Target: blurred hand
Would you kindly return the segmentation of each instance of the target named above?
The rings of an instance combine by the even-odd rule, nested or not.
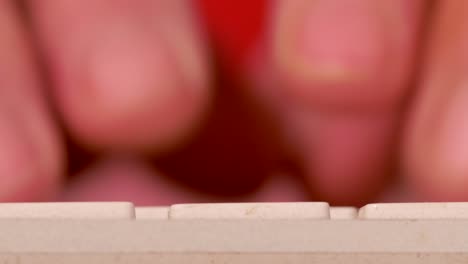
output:
[[[200,18],[192,2],[155,0],[128,1],[124,0],[75,1],[29,0],[19,9],[14,1],[0,0],[0,201],[53,199],[78,200],[132,200],[138,203],[170,203],[184,201],[212,201],[224,193],[237,200],[291,200],[318,199],[340,204],[357,204],[371,201],[394,182],[391,175],[402,176],[396,180],[410,196],[389,199],[440,200],[465,200],[468,196],[464,186],[468,184],[468,125],[468,87],[463,79],[468,63],[468,4],[464,1],[440,1],[429,9],[429,1],[417,0],[308,0],[280,1],[243,3],[236,5],[263,11],[266,18],[249,19],[247,10],[232,10],[235,1],[198,1],[205,15]],[[102,156],[104,160],[79,172],[70,185],[66,183],[67,166],[75,168],[64,142],[65,132],[79,148]],[[223,33],[223,23],[232,30]],[[209,9],[214,4],[222,8]]]

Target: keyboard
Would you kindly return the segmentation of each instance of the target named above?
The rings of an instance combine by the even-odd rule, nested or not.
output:
[[[87,264],[127,263],[202,264],[231,264],[258,263],[262,264],[311,263],[335,264],[342,263],[352,264],[377,263],[468,263],[468,203],[424,203],[370,204],[358,209],[350,207],[332,207],[323,202],[277,203],[178,204],[166,207],[137,207],[127,202],[94,202],[84,203],[0,203],[0,264],[62,264],[66,263]]]

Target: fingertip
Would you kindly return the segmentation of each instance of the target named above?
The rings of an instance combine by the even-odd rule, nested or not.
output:
[[[66,99],[63,106],[69,115],[72,132],[81,140],[91,145],[98,146],[137,149],[144,149],[148,146],[163,148],[177,140],[190,129],[196,118],[200,116],[207,94],[203,90],[206,85],[191,81],[180,68],[180,64],[160,39],[143,37],[128,37],[131,41],[120,39],[123,34],[116,34],[117,38],[109,41],[90,56],[91,62],[88,67],[84,67],[85,71],[82,81],[83,88],[77,97]]]
[[[140,1],[127,5],[122,2],[105,1],[89,3],[45,1],[39,5],[30,2],[49,65],[54,83],[57,102],[72,135],[80,142],[92,148],[108,148],[129,150],[164,149],[178,142],[194,128],[208,105],[210,94],[209,90],[208,67],[205,56],[202,36],[195,32],[195,21],[191,16],[192,11],[185,2]]]
[[[327,1],[279,1],[274,10],[272,34],[272,58],[283,87],[282,92],[298,104],[319,106],[323,108],[372,109],[392,108],[401,103],[401,99],[405,92],[405,85],[412,60],[412,48],[417,38],[414,28],[418,28],[420,10],[415,9],[408,15],[406,11],[408,4],[391,5],[385,1]]]
[[[300,133],[307,134],[298,137],[303,139],[300,149],[304,160],[303,162],[307,181],[311,190],[318,199],[330,202],[335,205],[361,205],[374,199],[382,192],[385,185],[392,177],[390,169],[391,163],[391,156],[395,150],[390,147],[394,137],[395,127],[394,117],[381,118],[376,116],[359,117],[339,115],[322,117],[316,116],[312,121],[302,120]]]

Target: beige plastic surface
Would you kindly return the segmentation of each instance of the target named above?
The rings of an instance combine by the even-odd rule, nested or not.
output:
[[[135,211],[136,219],[162,219],[160,220],[168,219],[169,209],[169,207],[159,206],[154,206],[150,207],[135,207]]]
[[[163,221],[145,220],[27,220],[0,220],[0,253],[28,252],[33,253],[47,252],[51,253],[66,252],[162,252],[171,253],[222,252],[267,253],[282,252],[299,253],[303,252],[342,253],[364,252],[369,253],[389,253],[393,252],[408,253],[414,252],[425,253],[435,252],[442,253],[468,252],[468,221],[445,220],[437,221],[430,220],[412,221],[384,221],[380,220],[370,221],[354,220],[344,221],[322,220],[277,220],[273,221],[255,220],[214,220],[210,221],[196,220]]]
[[[65,202],[61,203],[0,203],[0,219],[134,219],[135,217],[134,207],[132,203],[126,202]]]
[[[359,211],[359,218],[362,219],[468,219],[468,203],[462,202],[457,203],[393,203],[369,204],[363,207]]]
[[[148,253],[128,254],[114,253],[102,254],[96,253],[82,254],[78,253],[64,254],[40,254],[0,255],[0,262],[3,264],[16,264],[20,263],[37,264],[120,264],[124,263],[133,264],[464,264],[468,263],[468,253],[436,253],[420,254],[412,253],[408,254],[396,253],[380,253],[376,254],[360,253],[343,253],[339,254],[335,253],[330,254],[326,253],[288,253],[284,252],[272,253],[213,253],[207,252],[205,253],[185,253],[181,254],[161,253]]]
[[[330,217],[329,207],[328,203],[322,202],[305,202],[301,203],[235,203],[213,204],[178,204],[170,206],[169,219],[249,219],[329,219]]]
[[[203,264],[242,264],[246,263],[265,264],[308,264],[312,263],[329,264],[388,264],[392,263],[411,264],[468,264],[468,223],[464,203],[425,204],[374,204],[361,208],[360,217],[366,216],[373,221],[351,217],[356,214],[356,208],[330,207],[326,203],[234,204],[213,204],[175,205],[171,208],[179,218],[167,219],[169,207],[135,207],[130,203],[62,203],[40,204],[0,204],[0,218],[0,264],[120,264],[124,263],[141,264],[184,264],[188,263]],[[251,211],[248,217],[243,216],[247,211]],[[345,221],[337,221],[333,219],[348,219]]]
[[[16,264],[20,263],[37,264],[120,264],[124,263],[135,264],[287,264],[386,264],[464,264],[468,263],[468,253],[462,253],[453,254],[449,253],[433,253],[423,254],[411,253],[407,254],[401,253],[379,253],[375,254],[361,253],[334,253],[330,254],[326,253],[291,253],[280,252],[276,253],[255,253],[251,254],[227,253],[219,253],[215,254],[203,253],[184,253],[180,254],[160,253],[147,253],[131,254],[109,253],[104,254],[94,253],[84,254],[80,253],[64,254],[59,253],[55,254],[38,254],[0,255],[0,261],[4,264]]]
[[[330,210],[330,218],[333,219],[353,219],[357,217],[358,213],[358,212],[357,208],[353,207],[331,207]]]
[[[133,263],[164,263],[168,264],[197,263],[292,263],[303,264],[318,263],[329,264],[348,263],[352,264],[385,263],[468,263],[468,221],[441,220],[409,221],[373,221],[351,220],[347,221],[319,220],[283,220],[269,221],[254,219],[249,221],[237,220],[179,220],[175,221],[133,220],[105,220],[96,221],[72,220],[68,221],[48,220],[0,220],[0,263],[53,263],[98,263],[102,264]]]

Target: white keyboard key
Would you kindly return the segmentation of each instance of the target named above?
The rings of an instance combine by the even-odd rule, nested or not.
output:
[[[359,211],[359,218],[364,219],[468,219],[468,203],[461,202],[457,203],[397,203],[375,204],[369,204],[363,207]]]
[[[353,219],[357,218],[357,209],[353,207],[331,207],[330,210],[330,218],[333,219]]]
[[[168,219],[169,209],[169,207],[161,206],[150,206],[146,207],[136,207],[135,210],[136,219]]]
[[[0,203],[0,219],[135,219],[135,214],[133,203],[126,202],[60,202],[56,203]]]
[[[169,213],[169,219],[329,219],[329,205],[324,202],[305,202],[301,203],[241,203],[207,204],[178,204],[171,206]]]

